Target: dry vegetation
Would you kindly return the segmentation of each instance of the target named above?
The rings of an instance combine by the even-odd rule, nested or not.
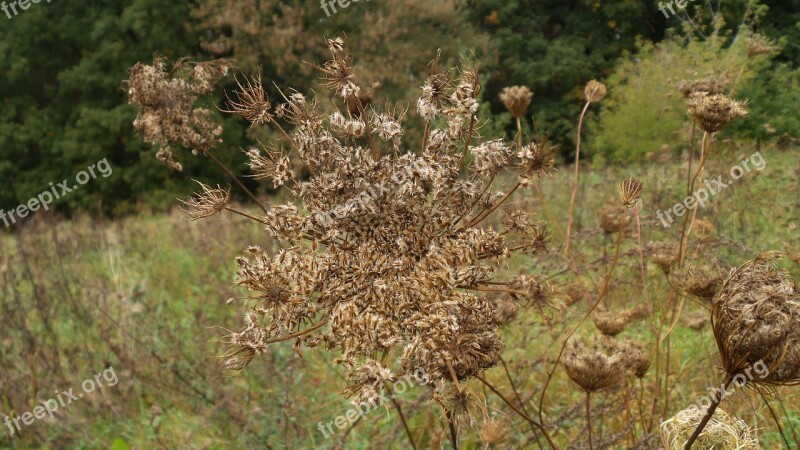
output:
[[[136,64],[127,85],[130,101],[140,109],[134,126],[170,170],[181,170],[179,149],[186,148],[218,165],[231,179],[231,187],[200,185],[200,192],[182,202],[190,222],[175,215],[138,222],[97,223],[85,218],[54,226],[43,221],[0,243],[0,317],[16,331],[1,334],[3,410],[24,412],[46,388],[80,383],[82,367],[117,366],[121,384],[56,418],[57,435],[36,428],[20,437],[25,446],[94,446],[82,429],[132,447],[267,448],[703,448],[774,448],[800,441],[795,385],[800,375],[800,294],[794,279],[800,246],[796,214],[800,169],[791,153],[764,150],[769,167],[744,178],[705,209],[690,212],[666,230],[653,216],[753,151],[748,146],[718,138],[730,122],[747,116],[746,104],[703,86],[718,86],[713,80],[687,80],[687,110],[704,139],[685,161],[600,169],[580,164],[581,138],[577,139],[576,164],[559,173],[547,137],[526,135],[521,122],[535,95],[526,87],[510,87],[500,96],[518,126],[512,140],[483,140],[478,112],[479,74],[469,63],[450,70],[433,60],[415,105],[379,106],[360,101],[361,86],[343,40],[329,39],[330,60],[315,67],[331,96],[320,98],[282,86],[280,99],[267,99],[260,76],[240,76],[222,108],[279,137],[245,151],[253,177],[269,181],[281,193],[267,200],[252,193],[215,154],[222,130],[198,99],[229,73],[230,61]],[[406,393],[326,440],[316,429],[350,407],[392,390],[395,382],[421,368],[433,382]],[[759,361],[770,371],[730,398],[712,397],[706,410],[685,409],[722,382],[727,385]],[[586,86],[583,111],[576,111],[576,133],[582,136],[586,111],[606,97],[606,86],[593,80]],[[423,136],[408,137],[403,123],[409,116],[425,122]],[[92,415],[101,402],[109,416],[99,423]],[[252,204],[235,204],[234,189]],[[244,326],[232,325],[243,312]]]

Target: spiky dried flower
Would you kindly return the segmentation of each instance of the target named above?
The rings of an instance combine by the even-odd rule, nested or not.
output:
[[[344,41],[340,38],[328,39],[329,49],[332,58],[322,66],[315,66],[321,73],[322,85],[327,88],[336,92],[336,94],[346,100],[348,97],[359,94],[360,88],[354,80],[355,73],[350,62],[350,55],[345,49]]]
[[[176,62],[170,72],[166,68],[166,59],[155,57],[152,65],[138,63],[130,69],[130,78],[126,81],[129,103],[138,107],[139,111],[134,122],[134,128],[144,141],[160,148],[155,156],[172,170],[181,171],[183,167],[174,154],[175,147],[181,146],[194,152],[206,153],[218,143],[223,129],[214,121],[211,111],[204,107],[196,107],[195,103],[200,96],[209,94],[218,80],[228,73],[229,63],[223,60],[199,63],[194,63],[183,59]]]
[[[640,200],[643,187],[643,183],[639,180],[632,177],[628,177],[619,184],[618,189],[623,206],[632,207]]]
[[[756,433],[743,421],[729,415],[720,409],[717,409],[709,422],[694,444],[694,448],[701,449],[740,450],[756,450],[760,448]],[[662,441],[667,450],[683,450],[688,440],[704,417],[705,412],[696,407],[691,407],[678,413],[671,418],[663,422],[660,427]]]
[[[555,160],[554,158],[555,148],[547,141],[539,143],[532,143],[521,148],[517,153],[517,157],[520,158],[519,169],[520,178],[524,181],[526,185],[535,178],[542,178],[551,173],[555,170]]]
[[[217,217],[225,211],[230,204],[231,200],[230,195],[230,187],[223,189],[218,186],[214,188],[195,180],[200,185],[202,192],[194,195],[187,201],[180,201],[185,205],[181,208],[189,215],[192,220],[198,221]]]
[[[715,336],[722,358],[723,366],[729,376],[735,376],[760,361],[767,366],[769,373],[753,382],[771,385],[788,385],[800,383],[800,290],[789,273],[774,266],[775,259],[780,257],[780,253],[768,252],[732,271],[715,297],[712,312],[712,324]]]
[[[527,86],[512,86],[503,89],[500,94],[501,101],[514,118],[520,118],[524,116],[531,103],[533,97],[533,93]]]
[[[452,402],[443,402],[456,416],[477,404],[457,385],[498,363],[504,345],[497,328],[498,308],[492,298],[501,295],[545,310],[560,294],[533,275],[504,281],[494,275],[495,265],[517,251],[540,252],[550,238],[544,225],[516,212],[509,215],[503,233],[483,221],[498,212],[513,192],[491,192],[495,176],[506,170],[514,170],[519,186],[551,169],[551,149],[545,145],[524,147],[519,154],[503,141],[475,144],[480,87],[477,71],[467,63],[462,70],[440,71],[437,58],[430,64],[417,109],[428,126],[421,150],[404,146],[403,108],[369,109],[357,104],[358,116],[347,101],[360,95],[343,39],[328,40],[331,60],[320,67],[322,84],[348,103],[340,110],[324,111],[315,98],[289,89],[271,114],[258,77],[239,83],[239,97],[231,103],[233,112],[276,128],[282,138],[273,148],[246,151],[254,178],[271,178],[276,186],[283,184],[293,202],[274,206],[257,220],[271,237],[289,244],[275,254],[254,246],[237,259],[236,285],[248,290],[244,300],[254,303],[241,330],[229,333],[225,367],[239,370],[272,343],[293,340],[296,349],[322,347],[340,355],[336,362],[349,372],[347,393],[361,399],[379,392],[391,378],[422,369],[443,393],[451,388]],[[190,107],[201,87],[210,93],[211,84],[182,85],[157,68],[138,67],[133,73],[136,86],[134,98],[167,123],[188,124],[181,112]],[[228,208],[227,191],[205,188],[205,195],[192,201],[196,218],[211,217]],[[165,85],[184,96],[179,112],[161,98]],[[150,127],[147,132],[154,141],[173,142],[159,133],[169,128]],[[301,166],[308,169],[309,177],[295,180],[292,171]],[[472,164],[465,166],[464,147],[472,156]],[[210,142],[197,138],[187,140],[198,145]],[[209,79],[201,70],[196,78]]]
[[[438,386],[432,397],[447,411],[451,421],[457,429],[468,428],[472,428],[480,421],[485,421],[488,416],[487,409],[482,400],[477,394],[471,392],[466,389],[455,386]]]
[[[722,94],[709,94],[706,92],[692,92],[687,100],[688,112],[702,129],[709,133],[715,133],[720,131],[732,121],[737,118],[745,117],[748,114],[746,108],[746,102],[736,101]]]
[[[263,88],[260,74],[250,78],[244,77],[244,85],[239,79],[235,77],[238,89],[235,93],[237,97],[235,101],[226,95],[231,110],[221,110],[224,112],[237,114],[243,117],[253,125],[261,125],[269,123],[272,119],[271,111],[271,105]]]
[[[606,86],[602,83],[595,80],[590,80],[585,87],[584,96],[587,102],[592,103],[597,103],[601,101],[605,98],[607,94],[607,90]]]
[[[281,186],[293,179],[293,175],[290,158],[276,150],[265,149],[266,156],[263,156],[261,152],[258,148],[253,147],[246,151],[249,160],[248,164],[252,173],[252,177],[256,179],[271,179],[275,187]]]
[[[563,362],[567,375],[574,382],[585,392],[590,393],[617,389],[625,383],[625,375],[628,371],[630,361],[626,358],[625,351],[629,346],[616,340],[601,337],[597,337],[588,345],[579,340],[574,338],[570,340],[565,350]]]

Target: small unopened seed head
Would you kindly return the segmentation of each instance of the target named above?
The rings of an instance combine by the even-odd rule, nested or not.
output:
[[[533,92],[528,87],[522,86],[512,86],[503,89],[500,94],[500,99],[513,117],[518,118],[523,117],[529,107],[533,97]]]
[[[607,89],[604,84],[595,80],[590,80],[587,84],[585,88],[585,98],[587,102],[592,103],[596,103],[602,101],[605,97],[607,93]]]
[[[618,188],[623,205],[627,207],[632,207],[639,201],[643,186],[642,182],[636,178],[628,177],[619,184]]]

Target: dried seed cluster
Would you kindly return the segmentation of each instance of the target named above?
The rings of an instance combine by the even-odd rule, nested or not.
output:
[[[350,100],[360,92],[342,39],[328,40],[331,60],[319,67],[323,86],[333,91],[342,107],[324,112],[315,99],[290,90],[275,107],[268,101],[258,77],[238,82],[239,89],[227,105],[255,126],[272,126],[284,137],[281,143],[246,150],[253,176],[286,188],[294,201],[272,207],[258,219],[271,237],[288,244],[275,255],[255,245],[237,260],[236,284],[246,289],[252,308],[245,317],[245,326],[227,337],[226,369],[241,369],[274,342],[294,340],[296,350],[321,346],[341,355],[336,361],[349,371],[345,392],[359,401],[373,397],[400,374],[423,370],[434,384],[434,397],[456,416],[471,417],[475,403],[457,384],[496,364],[504,345],[496,327],[515,315],[514,307],[498,308],[490,297],[504,296],[514,303],[543,309],[553,304],[555,289],[533,277],[519,276],[509,281],[495,280],[493,264],[516,251],[535,253],[544,250],[550,234],[531,212],[517,206],[504,212],[501,231],[487,226],[485,220],[498,211],[514,191],[552,169],[552,149],[544,143],[524,146],[498,141],[475,143],[480,86],[476,71],[470,67],[442,72],[433,60],[416,109],[427,125],[421,149],[404,147],[403,114],[390,109],[379,111],[360,103],[354,115]],[[198,93],[210,92],[185,81],[171,80],[159,60],[155,67],[137,65],[132,71],[132,102],[141,107],[139,124],[154,116],[159,126],[140,127],[151,142],[168,143],[196,128],[187,116]],[[229,205],[228,192],[203,186],[203,193],[186,203],[194,218],[212,218]],[[507,192],[490,192],[496,175],[509,169],[517,172],[517,184]],[[181,141],[188,147],[202,149],[218,131],[216,125]],[[304,178],[294,171],[304,165],[311,176]],[[176,111],[170,99],[178,96],[180,109]]]
[[[229,67],[228,62],[223,60],[200,63],[190,63],[184,60],[177,61],[170,72],[166,68],[165,58],[155,58],[152,66],[138,63],[130,69],[130,77],[127,82],[129,102],[140,109],[134,123],[135,130],[141,135],[145,141],[159,147],[156,157],[171,169],[178,171],[182,170],[181,164],[175,159],[173,151],[176,144],[195,151],[205,152],[217,145],[223,128],[213,120],[212,112],[207,108],[193,105],[198,97],[210,93],[218,80],[227,74]]]
[[[687,100],[688,111],[702,129],[709,133],[715,133],[720,131],[732,121],[737,118],[745,117],[747,115],[746,102],[742,102],[733,100],[722,94],[710,94],[707,92],[697,91],[691,93]]]
[[[774,267],[775,254],[766,254],[746,263],[732,272],[715,298],[712,313],[712,321],[714,332],[722,358],[723,367],[732,377],[761,360],[769,368],[769,374],[756,381],[767,384],[795,384],[800,382],[800,290],[788,272]]]
[[[588,345],[576,339],[572,339],[568,344],[564,355],[563,362],[567,375],[574,382],[583,390],[588,393],[612,390],[619,388],[625,383],[627,375],[644,376],[651,365],[641,346],[629,341],[622,341],[604,337],[597,337]]]

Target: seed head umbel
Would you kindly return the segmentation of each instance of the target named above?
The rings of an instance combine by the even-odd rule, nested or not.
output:
[[[769,375],[754,380],[754,382],[771,385],[792,385],[800,383],[800,290],[791,275],[785,270],[776,268],[774,254],[767,254],[744,264],[732,271],[714,299],[712,314],[712,322],[714,333],[722,358],[723,366],[729,376],[737,375],[760,361],[768,367]]]
[[[698,125],[705,131],[709,133],[715,133],[720,131],[726,127],[730,122],[738,118],[745,117],[748,113],[746,109],[746,102],[736,101],[722,94],[710,94],[706,92],[692,92],[687,100],[688,112],[695,120]]]
[[[602,83],[595,80],[590,80],[585,87],[584,95],[587,102],[592,103],[597,103],[603,100],[606,96],[607,90],[606,86]]]
[[[527,86],[512,86],[503,89],[500,94],[501,101],[514,118],[520,118],[524,116],[528,109],[533,98],[533,93]]]

